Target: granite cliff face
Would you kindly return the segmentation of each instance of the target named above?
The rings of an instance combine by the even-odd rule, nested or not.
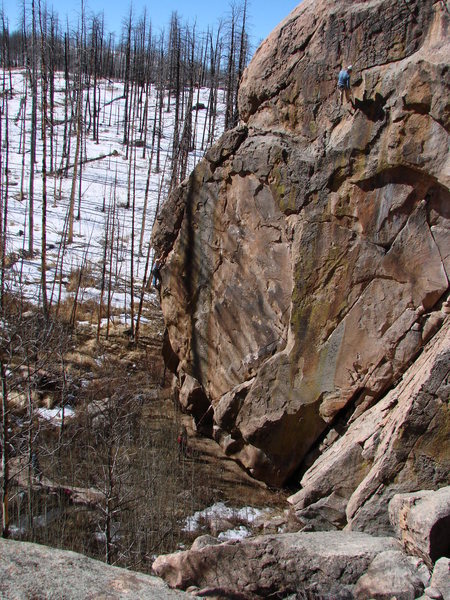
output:
[[[441,445],[448,435],[448,383],[449,371],[448,298],[450,266],[450,177],[448,143],[450,119],[448,10],[444,2],[429,0],[304,0],[263,42],[244,75],[239,95],[241,125],[225,134],[185,182],[166,200],[152,235],[156,251],[163,258],[161,303],[167,327],[167,354],[178,375],[181,403],[192,413],[199,429],[214,436],[227,454],[237,460],[256,477],[277,486],[306,466],[312,465],[293,504],[306,519],[305,508],[323,502],[333,514],[332,526],[366,527],[362,509],[385,486],[395,485],[388,495],[411,488],[444,486],[449,467]],[[335,80],[341,64],[353,63],[352,83],[356,110],[339,104]],[[416,360],[420,360],[427,385],[414,378]],[[322,479],[331,475],[341,484],[337,493]],[[415,388],[410,395],[403,390],[409,381]],[[346,460],[339,462],[343,446],[348,450]]]

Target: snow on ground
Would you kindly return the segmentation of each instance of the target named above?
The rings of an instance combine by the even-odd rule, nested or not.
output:
[[[75,413],[74,409],[70,405],[65,405],[64,410],[60,407],[54,408],[53,409],[39,408],[35,411],[40,418],[49,422],[54,425],[59,425],[63,419],[69,419],[74,417]]]
[[[72,167],[65,177],[48,175],[47,182],[47,295],[52,304],[74,296],[74,281],[80,266],[84,264],[84,273],[90,273],[92,280],[79,299],[100,301],[101,267],[104,257],[105,235],[109,213],[111,222],[114,217],[115,236],[111,262],[107,260],[106,281],[112,280],[110,304],[122,311],[121,320],[126,322],[129,311],[131,270],[134,278],[134,300],[138,302],[152,227],[159,196],[163,201],[167,192],[170,167],[168,154],[172,144],[174,107],[168,113],[166,103],[162,114],[164,119],[161,146],[160,172],[156,173],[154,155],[149,185],[149,195],[143,228],[144,201],[151,148],[153,117],[156,105],[156,89],[152,85],[150,90],[146,156],[141,148],[129,147],[129,153],[136,161],[136,178],[129,193],[130,160],[126,156],[126,148],[123,144],[123,83],[107,81],[100,83],[99,143],[93,141],[87,116],[85,123],[85,140],[82,159],[98,159],[83,165],[78,171],[75,202],[74,242],[65,246],[66,225],[73,175]],[[28,257],[30,145],[31,101],[24,71],[19,69],[12,72],[13,97],[8,100],[9,157],[7,166],[5,133],[2,138],[3,166],[8,168],[9,177],[7,243],[8,265],[7,286],[35,303],[41,299],[41,288],[42,142],[38,133],[34,196],[33,257]],[[65,104],[64,78],[60,73],[55,79],[55,123],[54,166],[60,168],[63,141]],[[206,148],[201,149],[206,110],[193,111],[193,122],[197,121],[195,148],[189,155],[189,172],[202,157]],[[223,128],[224,116],[223,104],[220,104],[215,135],[216,140]],[[74,161],[76,138],[73,134],[70,139],[71,165]],[[209,89],[201,89],[199,101],[208,105]],[[131,266],[131,250],[133,225],[135,259]],[[133,189],[135,194],[135,212],[125,206],[130,199],[133,204]],[[137,140],[143,135],[135,125],[133,136]],[[26,110],[26,126],[23,132],[22,110]],[[52,169],[47,155],[47,171]],[[38,132],[40,132],[40,115],[38,110]],[[107,294],[103,294],[103,304],[107,302]],[[47,154],[51,144],[47,140]]]
[[[227,506],[224,502],[218,502],[203,510],[195,512],[192,516],[188,517],[184,522],[183,531],[194,533],[201,530],[203,524],[207,523],[209,528],[217,529],[217,527],[225,529],[218,536],[219,541],[224,541],[232,539],[242,539],[253,534],[249,528],[259,518],[268,513],[269,509],[260,509],[253,507],[249,507],[235,508]],[[241,523],[235,527],[226,528],[226,522],[234,523]]]
[[[244,539],[252,535],[251,531],[247,528],[243,526],[238,527],[233,529],[230,529],[220,533],[216,538],[221,542],[232,540],[239,540]]]

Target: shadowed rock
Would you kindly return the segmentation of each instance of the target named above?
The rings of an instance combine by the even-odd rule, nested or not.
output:
[[[447,319],[439,332],[429,343],[421,355],[404,375],[401,381],[380,401],[366,410],[360,407],[361,414],[355,418],[343,435],[331,444],[305,473],[301,481],[301,490],[289,498],[295,508],[298,518],[314,525],[319,515],[323,515],[335,496],[341,499],[340,511],[334,517],[353,529],[379,534],[394,533],[388,514],[388,503],[395,494],[408,490],[416,490],[427,486],[438,487],[447,485],[450,466],[447,441],[450,434],[448,427],[448,382],[450,359],[450,323]]]

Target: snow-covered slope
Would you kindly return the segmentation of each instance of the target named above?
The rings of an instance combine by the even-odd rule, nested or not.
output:
[[[153,154],[147,206],[144,223],[145,194],[150,157],[157,92],[154,86],[150,87],[146,153],[141,145],[144,137],[136,117],[133,138],[142,142],[130,146],[127,159],[127,147],[123,145],[123,127],[125,103],[123,82],[102,81],[100,85],[99,142],[94,141],[88,111],[84,111],[81,176],[78,168],[75,197],[74,239],[72,244],[66,243],[68,209],[72,184],[76,137],[76,123],[72,124],[69,171],[61,177],[50,172],[47,178],[47,293],[52,304],[74,292],[75,284],[70,285],[70,276],[76,281],[80,266],[89,276],[89,286],[81,288],[79,300],[99,299],[106,232],[109,218],[109,237],[113,237],[113,249],[109,240],[106,255],[106,282],[111,278],[112,304],[123,308],[122,318],[127,316],[130,299],[130,284],[132,267],[136,296],[140,293],[151,229],[159,199],[163,200],[168,188],[171,167],[170,154],[172,148],[174,124],[174,97],[168,112],[166,95],[162,117],[163,121],[159,172],[156,172],[156,147]],[[13,70],[12,75],[12,98],[7,93],[7,116],[5,111],[3,121],[2,148],[2,168],[8,170],[6,262],[6,284],[8,289],[21,292],[25,298],[38,302],[41,292],[42,172],[42,153],[40,97],[38,109],[38,132],[34,192],[34,255],[28,253],[31,99],[24,70]],[[55,104],[53,140],[54,163],[50,165],[50,140],[47,141],[47,171],[60,168],[63,143],[65,109],[66,95],[63,74],[57,74],[55,81]],[[189,155],[188,171],[194,167],[206,149],[202,144],[207,110],[199,110],[192,113],[193,128],[195,132],[195,148]],[[219,104],[215,137],[223,130],[223,105]],[[209,89],[199,90],[198,100],[207,106]],[[131,266],[132,237],[134,237],[134,260]],[[138,107],[141,112],[145,102],[144,92]],[[9,74],[3,80],[9,93]],[[23,111],[26,111],[25,132],[23,132]],[[3,192],[5,196],[7,178],[3,177]],[[84,106],[88,94],[84,91]],[[63,283],[60,289],[58,282],[61,278]],[[135,208],[133,217],[133,195]]]

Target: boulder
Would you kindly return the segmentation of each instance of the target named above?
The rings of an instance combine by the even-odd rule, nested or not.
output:
[[[396,494],[389,503],[389,517],[398,537],[408,553],[421,557],[430,566],[440,558],[450,556],[450,486],[435,491],[423,490],[414,493]]]
[[[450,559],[447,557],[442,557],[435,563],[429,588],[424,591],[431,598],[433,597],[430,592],[430,588],[436,593],[436,592],[441,595],[442,600],[450,600]]]
[[[172,587],[186,589],[192,586],[199,588],[199,595],[239,598],[284,597],[293,592],[327,593],[332,598],[352,598],[352,589],[377,555],[386,551],[399,550],[399,543],[392,538],[376,537],[356,532],[315,532],[311,533],[291,533],[261,536],[237,542],[231,542],[158,557],[153,564],[153,570]]]
[[[376,556],[370,565],[367,572],[358,580],[353,594],[357,600],[365,600],[369,598],[377,600],[390,600],[394,597],[398,600],[413,600],[423,593],[424,588],[428,586],[430,575],[428,570],[423,563],[405,555],[399,551],[385,551]]]
[[[151,576],[114,567],[74,552],[56,549],[31,543],[8,540],[0,538],[0,598],[19,600],[43,598],[47,600],[59,600],[64,597],[73,600],[85,600],[89,598],[108,598],[108,600],[118,600],[123,597],[132,600],[179,600],[189,597],[184,593],[171,590],[161,580]]]
[[[239,95],[241,125],[225,134],[190,175],[166,200],[154,226],[153,239],[156,254],[163,258],[161,303],[171,349],[178,359],[177,374],[183,387],[182,400],[197,420],[209,409],[206,431],[216,439],[226,453],[244,466],[252,475],[276,487],[283,484],[317,448],[335,423],[353,415],[355,406],[362,415],[394,386],[420,353],[425,343],[442,327],[442,319],[430,319],[430,314],[440,312],[449,290],[450,242],[448,135],[450,121],[448,12],[443,3],[432,0],[373,0],[369,2],[305,0],[264,40],[243,76]],[[342,62],[354,64],[352,80],[356,109],[338,104],[335,79]],[[361,465],[354,446],[355,468],[344,473],[346,499],[369,472],[371,460]],[[429,438],[429,444],[438,446],[437,437]],[[372,427],[365,422],[366,440]]]
[[[219,544],[219,541],[214,537],[210,535],[206,534],[207,535],[202,535],[196,538],[193,543],[191,547],[191,550],[199,550],[203,548],[211,545],[215,545]]]

